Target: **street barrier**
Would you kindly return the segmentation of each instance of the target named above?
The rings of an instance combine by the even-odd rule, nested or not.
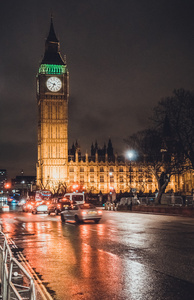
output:
[[[34,280],[26,270],[17,259],[13,256],[12,252],[5,235],[1,230],[0,232],[0,265],[1,295],[0,299],[7,300],[36,300],[35,287]]]

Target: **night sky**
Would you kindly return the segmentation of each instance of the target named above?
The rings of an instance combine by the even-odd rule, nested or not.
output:
[[[163,97],[171,95],[174,89],[182,88],[194,90],[194,1],[164,0],[151,1],[147,0],[68,0],[47,1],[42,0],[8,1],[1,2],[0,17],[1,27],[0,68],[0,168],[7,169],[8,177],[18,176],[23,168],[24,175],[35,175],[37,151],[37,116],[35,79],[41,59],[44,53],[44,45],[50,26],[50,17],[52,12],[55,31],[60,42],[61,54],[67,56],[67,63],[70,75],[69,128],[69,147],[77,139],[83,153],[90,150],[91,143],[97,141],[100,147],[111,138],[113,143],[114,150],[120,154],[124,153],[126,146],[123,139],[139,130],[144,129],[148,123],[148,117],[151,113],[153,108]]]

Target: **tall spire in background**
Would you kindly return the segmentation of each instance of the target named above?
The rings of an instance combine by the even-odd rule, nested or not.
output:
[[[61,65],[65,65],[65,63],[61,56],[60,51],[60,45],[59,41],[56,36],[53,23],[53,18],[51,15],[51,20],[49,33],[45,43],[45,51],[43,59],[41,63],[42,64],[50,64]]]
[[[51,14],[51,19],[50,30],[46,41],[48,42],[59,43],[59,41],[56,36],[54,29],[53,22],[53,17]]]

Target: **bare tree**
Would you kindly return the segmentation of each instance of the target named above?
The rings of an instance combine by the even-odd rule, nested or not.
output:
[[[173,136],[179,146],[179,152],[182,152],[189,160],[194,169],[194,92],[184,90],[183,88],[178,90],[174,90],[173,95],[162,100],[158,104],[154,109],[154,113],[152,119],[155,125],[160,127],[165,117],[168,116],[168,118]]]
[[[169,136],[166,136],[163,129],[166,125],[167,120],[164,118],[162,126],[156,130],[151,128],[144,130],[130,136],[126,142],[132,148],[136,150],[139,154],[139,160],[144,166],[148,172],[154,175],[158,184],[158,193],[155,202],[160,204],[162,195],[165,191],[167,186],[170,181],[171,176],[182,172],[185,166],[184,159],[184,155],[178,151],[177,152],[178,147],[176,141]]]

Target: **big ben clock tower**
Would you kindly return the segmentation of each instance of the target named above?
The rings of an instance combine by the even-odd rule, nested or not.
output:
[[[37,94],[38,116],[38,151],[37,174],[37,184],[39,188],[45,188],[53,190],[57,188],[59,184],[63,184],[67,182],[68,147],[68,109],[69,87],[69,78],[66,63],[62,58],[60,54],[59,42],[55,34],[52,18],[51,19],[50,30],[45,43],[45,53],[39,68],[39,71],[37,75]]]

